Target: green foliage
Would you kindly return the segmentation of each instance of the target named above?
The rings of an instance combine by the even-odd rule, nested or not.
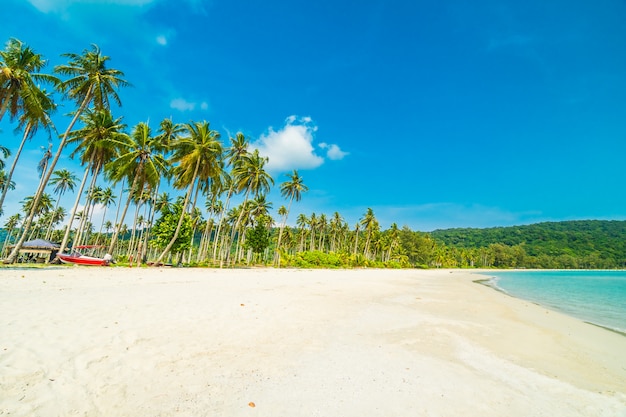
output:
[[[609,221],[587,220],[585,221],[550,222],[522,226],[492,228],[484,229],[450,229],[433,231],[431,235],[438,245],[452,248],[457,252],[480,253],[481,266],[543,268],[623,268],[626,264],[626,221]]]
[[[152,243],[157,247],[163,249],[168,245],[174,235],[180,216],[182,209],[182,203],[179,202],[163,210],[161,217],[156,221],[152,230],[152,234],[153,238]],[[179,252],[190,248],[190,244],[193,228],[192,217],[186,212],[180,232],[174,244],[171,249],[172,253]]]
[[[270,241],[270,233],[268,229],[265,221],[259,221],[256,226],[252,229],[246,232],[246,239],[244,245],[245,249],[251,249],[253,253],[257,254],[262,253],[265,249],[269,247]]]

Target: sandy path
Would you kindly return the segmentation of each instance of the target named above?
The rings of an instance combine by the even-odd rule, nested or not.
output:
[[[86,268],[79,267],[41,270],[0,270],[0,415],[27,416],[435,416],[626,416],[626,338],[472,283],[476,277],[461,271],[397,271],[375,270],[329,271]]]

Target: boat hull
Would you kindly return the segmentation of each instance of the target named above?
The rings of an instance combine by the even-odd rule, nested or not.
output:
[[[75,256],[66,254],[57,254],[57,256],[62,262],[66,263],[84,265],[104,266],[109,265],[107,261],[101,258],[92,257],[83,255],[79,256]]]

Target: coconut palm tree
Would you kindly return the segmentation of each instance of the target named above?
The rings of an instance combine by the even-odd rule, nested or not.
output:
[[[62,137],[56,153],[40,186],[35,195],[34,207],[36,207],[59,159],[75,123],[92,102],[96,109],[108,108],[111,97],[118,105],[122,105],[115,89],[129,84],[122,79],[123,73],[118,70],[107,68],[108,56],[103,56],[96,45],[92,45],[92,51],[86,50],[80,55],[71,53],[62,55],[69,59],[68,64],[55,67],[56,72],[69,78],[59,84],[59,87],[69,99],[73,100],[79,106]],[[25,239],[35,214],[31,212],[25,220],[22,235],[5,262],[10,263],[14,262]]]
[[[360,220],[360,224],[366,232],[366,241],[364,249],[364,255],[369,258],[370,243],[373,231],[378,227],[378,224],[373,211],[371,208],[368,208],[364,217]]]
[[[296,221],[296,223],[299,229],[300,233],[300,238],[301,238],[300,242],[299,251],[303,251],[305,247],[305,243],[306,227],[309,223],[309,219],[308,218],[305,214],[301,213],[300,213]]]
[[[51,75],[38,73],[47,63],[42,56],[17,39],[13,38],[8,41],[4,50],[0,52],[0,122],[8,110],[11,119],[16,118],[20,112],[38,106],[37,100],[41,100],[41,91],[38,84],[45,83],[58,84],[58,79]]]
[[[172,170],[177,178],[173,186],[179,189],[187,187],[187,192],[184,199],[180,217],[174,235],[155,263],[159,264],[171,249],[178,238],[193,190],[198,181],[205,182],[220,175],[221,168],[222,146],[219,140],[220,136],[219,132],[211,129],[208,121],[201,122],[189,122],[184,125],[184,130],[187,136],[179,139],[173,147],[172,161],[179,164]]]
[[[6,231],[6,235],[5,240],[3,245],[3,249],[0,253],[4,253],[5,249],[7,248],[7,244],[10,243],[11,238],[14,230],[19,224],[22,218],[20,213],[16,213],[8,218],[4,226]]]
[[[81,165],[85,165],[85,170],[69,220],[65,230],[64,238],[61,244],[64,248],[68,241],[73,221],[80,203],[82,192],[86,184],[89,173],[92,173],[92,180],[87,192],[87,196],[95,196],[94,191],[97,177],[104,165],[117,156],[118,150],[112,141],[125,139],[123,131],[126,127],[121,118],[114,119],[109,109],[87,109],[81,117],[83,127],[69,133],[68,144],[76,144],[76,149],[70,154],[71,158],[79,154]],[[79,234],[85,222],[82,222],[78,229]]]
[[[151,135],[151,130],[146,123],[141,122],[135,126],[131,135],[118,138],[113,141],[121,150],[118,158],[108,163],[105,167],[109,177],[115,184],[125,179],[131,185],[128,192],[128,197],[116,229],[113,233],[109,247],[108,253],[113,254],[121,228],[124,224],[124,220],[129,207],[136,195],[144,190],[146,186],[155,187],[159,182],[163,173],[167,171],[169,164],[165,157],[160,151],[160,141]]]
[[[4,155],[0,158],[0,170],[4,170],[5,166],[5,161],[3,160],[7,158],[11,155],[10,149],[2,145],[0,145],[0,154]]]
[[[102,219],[97,239],[95,245],[99,245],[100,238],[102,235],[103,228],[105,227],[106,215],[108,207],[115,202],[116,196],[112,193],[115,193],[111,187],[106,187],[100,191],[98,198],[98,203],[104,208],[102,216]]]
[[[34,213],[33,217],[37,219],[51,211],[54,205],[53,202],[54,201],[48,193],[44,193],[39,200],[36,200],[35,196],[29,196],[25,198],[20,202],[22,205],[22,211],[27,214]],[[32,234],[31,232],[31,238],[36,231],[34,229]]]
[[[68,190],[73,191],[76,184],[78,178],[72,173],[66,169],[60,169],[62,170],[57,170],[53,173],[54,177],[52,177],[49,183],[54,186],[53,191],[57,195],[57,199],[56,204],[54,209],[55,213],[58,210],[61,198],[64,193]],[[47,234],[46,235],[46,239],[49,239],[52,232],[53,220],[55,219],[51,219]]]
[[[337,252],[337,237],[341,230],[342,224],[343,226],[344,221],[339,212],[335,212],[330,222],[330,230],[332,233],[332,238],[330,248],[330,252]]]
[[[11,179],[20,157],[26,141],[31,139],[37,132],[39,127],[43,127],[49,133],[54,130],[54,126],[50,118],[56,107],[49,93],[44,90],[32,90],[33,93],[37,95],[36,99],[27,99],[28,107],[24,108],[20,117],[20,122],[18,128],[24,130],[23,136],[8,174],[9,181]],[[3,186],[0,198],[0,211],[1,211],[8,189]]]
[[[183,131],[182,125],[174,123],[171,118],[166,118],[161,121],[159,125],[159,133],[156,138],[155,149],[160,151],[167,157],[171,150],[172,145]],[[147,215],[147,219],[145,230],[142,229],[143,235],[143,245],[141,256],[142,262],[146,262],[149,243],[150,235],[156,212],[156,201],[159,195],[160,181],[155,187],[151,188],[151,192],[150,199],[146,201],[148,203],[149,211]],[[163,172],[165,178],[169,181],[170,175],[170,171]]]
[[[0,170],[0,189],[13,190],[14,190],[16,185],[14,181],[10,180],[9,180],[8,176],[4,170]],[[3,214],[3,210],[0,206],[0,216]]]
[[[232,170],[239,166],[242,162],[244,155],[248,155],[249,142],[241,132],[238,132],[235,136],[235,138],[230,137],[230,147],[227,148],[225,157],[228,164]],[[221,183],[223,188],[227,188],[228,190],[226,199],[219,217],[216,235],[214,240],[213,259],[217,259],[217,254],[218,244],[224,222],[224,218],[228,210],[229,210],[230,200],[235,190],[235,183],[232,179],[232,176],[228,174],[223,169],[223,175]]]
[[[280,226],[279,235],[277,243],[277,258],[279,257],[278,250],[280,247],[283,230],[286,224],[293,200],[297,201],[297,202],[301,200],[302,193],[308,191],[308,187],[304,185],[302,177],[299,175],[297,170],[293,170],[292,174],[287,174],[289,180],[282,183],[280,186],[281,195],[289,200],[288,206],[286,210],[286,213]],[[280,266],[280,259],[278,258],[278,262]]]
[[[54,227],[58,224],[64,220],[67,213],[64,207],[58,205],[58,200],[57,203],[57,207],[52,210],[47,214],[45,218],[46,222],[46,231],[45,240],[51,240],[54,233]]]
[[[270,188],[274,181],[270,174],[265,169],[265,165],[269,158],[261,156],[256,148],[253,153],[243,155],[240,164],[233,169],[233,174],[235,185],[235,191],[239,193],[245,191],[242,205],[244,208],[251,193],[255,196],[269,192]],[[242,210],[239,218],[231,235],[231,242],[235,234],[241,225],[241,221],[245,210]],[[243,235],[240,232],[240,237]]]

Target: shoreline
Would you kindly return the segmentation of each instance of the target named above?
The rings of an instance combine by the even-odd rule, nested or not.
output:
[[[495,276],[491,276],[484,279],[480,279],[473,281],[476,283],[485,286],[508,296],[521,300],[530,302],[540,307],[548,309],[568,316],[586,323],[609,331],[620,335],[626,337],[626,331],[600,323],[589,320],[571,313],[565,309],[558,308],[560,307],[541,303],[541,302],[512,294],[493,282],[500,277]],[[547,271],[568,272],[572,271],[589,272],[602,271],[623,272],[623,270],[579,270],[545,270]],[[475,274],[487,276],[486,271],[493,272],[489,270],[486,270],[482,272],[477,272]],[[503,272],[511,272],[511,270],[499,270],[494,273]],[[543,270],[537,270],[539,274]],[[529,270],[522,270],[525,272]]]
[[[310,415],[379,416],[398,415],[539,416],[623,416],[626,411],[626,339],[620,335],[526,301],[477,285],[475,270],[305,270],[283,269],[116,268],[63,267],[51,269],[0,269],[1,312],[0,372],[0,388],[8,395],[0,400],[0,412],[17,416],[79,413],[90,416],[131,415],[141,408],[144,414],[169,416],[180,415]]]

